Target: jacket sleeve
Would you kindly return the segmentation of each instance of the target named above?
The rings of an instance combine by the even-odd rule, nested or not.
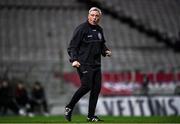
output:
[[[106,56],[106,51],[109,50],[105,44],[106,41],[104,37],[103,33],[102,31],[102,35],[103,41],[101,45],[101,52],[102,56],[106,57],[104,56]]]
[[[104,42],[102,45],[101,53],[103,57],[104,56],[105,58],[106,54],[106,51],[109,50],[105,44]]]
[[[70,42],[67,50],[70,57],[70,62],[74,62],[74,61],[78,60],[78,53],[80,42],[82,39],[82,29],[79,27],[77,27],[74,32],[73,35],[73,36]]]

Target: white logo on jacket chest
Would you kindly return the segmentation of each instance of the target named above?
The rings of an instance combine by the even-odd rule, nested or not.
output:
[[[89,72],[85,70],[86,71],[81,72],[84,74]]]
[[[98,37],[101,41],[102,37],[101,33],[98,33]]]
[[[86,37],[90,38],[94,36],[93,35],[89,35]]]

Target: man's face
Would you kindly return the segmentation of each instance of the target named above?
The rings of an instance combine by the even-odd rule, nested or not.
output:
[[[99,12],[97,11],[91,11],[88,16],[88,22],[92,25],[97,25],[99,23],[101,16]]]

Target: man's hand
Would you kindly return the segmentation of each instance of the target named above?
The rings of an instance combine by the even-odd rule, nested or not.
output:
[[[110,57],[112,53],[111,52],[110,50],[106,50],[106,52],[105,50],[106,56]]]
[[[74,61],[72,64],[73,67],[77,67],[77,69],[80,65],[81,64],[77,61]]]

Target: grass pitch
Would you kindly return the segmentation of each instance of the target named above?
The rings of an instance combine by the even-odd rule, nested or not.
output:
[[[16,124],[14,123],[20,124],[24,124],[22,123],[28,124],[32,123],[37,124],[46,124],[61,123],[59,124],[66,123],[79,123],[88,124],[91,122],[86,122],[86,117],[81,115],[76,115],[72,117],[72,122],[67,122],[64,118],[63,116],[51,116],[47,117],[43,116],[27,117],[13,116],[8,116],[0,117],[0,123],[7,123],[5,124],[11,123]],[[117,124],[121,123],[125,124],[134,123],[142,123],[140,124],[149,123],[166,123],[171,124],[176,123],[180,123],[180,117],[176,116],[162,116],[144,117],[124,117],[118,116],[120,117],[108,116],[101,116],[101,118],[105,121],[100,123],[103,124]]]

